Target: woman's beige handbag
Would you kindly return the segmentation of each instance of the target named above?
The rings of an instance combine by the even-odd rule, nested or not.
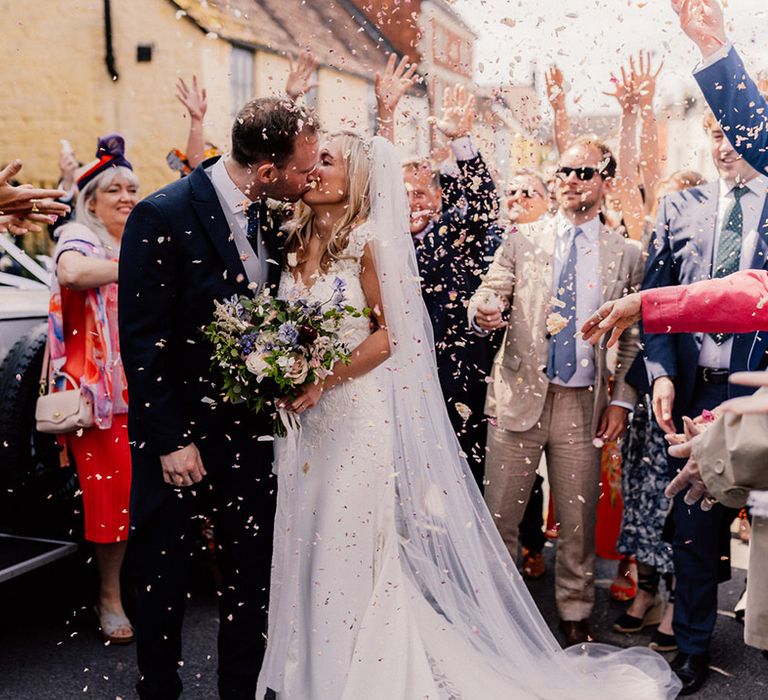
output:
[[[40,382],[40,395],[37,401],[35,415],[37,431],[42,433],[59,434],[77,431],[79,429],[92,427],[94,423],[92,402],[89,397],[82,394],[77,384],[71,376],[60,371],[58,375],[64,377],[75,389],[51,393],[48,384],[49,344],[46,344]]]

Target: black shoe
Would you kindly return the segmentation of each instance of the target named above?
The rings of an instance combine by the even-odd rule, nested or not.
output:
[[[679,695],[684,696],[695,693],[704,683],[707,677],[709,670],[708,664],[709,660],[707,655],[688,654],[679,652],[670,665],[673,671],[683,683]]]
[[[660,653],[667,652],[677,651],[678,647],[674,636],[660,632],[658,629],[653,632],[650,643],[648,645],[649,648]]]

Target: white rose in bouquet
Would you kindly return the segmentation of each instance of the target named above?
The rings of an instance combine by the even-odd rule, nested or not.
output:
[[[245,358],[245,363],[247,370],[256,376],[257,382],[261,382],[264,378],[269,368],[264,356],[258,352],[252,352]]]
[[[288,358],[290,362],[285,370],[285,377],[291,381],[295,385],[300,385],[306,380],[309,370],[309,365],[306,359],[300,355],[293,355]]]

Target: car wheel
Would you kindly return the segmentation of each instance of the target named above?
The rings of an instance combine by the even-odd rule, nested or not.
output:
[[[75,468],[60,466],[59,450],[55,436],[36,432],[34,417],[47,334],[47,324],[42,323],[15,343],[0,367],[0,396],[3,400],[0,415],[0,526],[21,534],[57,537],[76,537],[81,529],[81,507]]]

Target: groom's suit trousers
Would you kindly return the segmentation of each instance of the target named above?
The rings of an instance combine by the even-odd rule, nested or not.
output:
[[[548,388],[544,408],[538,422],[527,431],[511,431],[498,427],[493,419],[489,419],[487,447],[485,498],[492,516],[513,559],[517,559],[519,530],[534,484],[542,452],[546,454],[547,474],[554,501],[556,517],[560,525],[555,573],[555,586],[557,606],[561,620],[576,621],[588,619],[594,604],[595,525],[597,504],[600,491],[600,451],[593,446],[592,426],[594,398],[592,388],[571,388],[550,384]]]
[[[208,473],[201,483],[182,489],[167,488],[175,492],[155,513],[144,521],[130,539],[128,564],[135,580],[137,600],[136,617],[138,666],[142,677],[137,688],[141,700],[172,700],[180,695],[179,663],[182,659],[182,624],[196,551],[201,545],[200,532],[204,516],[211,516],[214,528],[215,556],[221,577],[218,588],[220,622],[218,640],[219,697],[225,700],[251,699],[255,696],[256,681],[264,653],[274,512],[275,482],[270,470],[271,451],[253,437],[246,440],[233,435],[238,452],[222,437],[215,450],[201,444],[201,457]]]

